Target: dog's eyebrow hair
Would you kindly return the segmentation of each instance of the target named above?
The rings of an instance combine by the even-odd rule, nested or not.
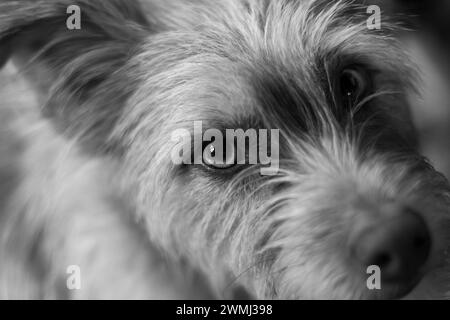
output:
[[[286,74],[280,74],[273,72],[265,75],[264,73],[255,74],[252,81],[255,91],[256,96],[258,113],[262,115],[265,126],[299,130],[305,132],[310,127],[317,128],[319,124],[320,113],[324,111],[314,107],[318,96],[323,95],[319,88],[314,88],[308,85],[309,92]]]

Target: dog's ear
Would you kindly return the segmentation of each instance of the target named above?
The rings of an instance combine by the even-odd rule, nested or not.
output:
[[[128,66],[130,59],[150,32],[154,33],[137,0],[25,0],[17,1],[1,0],[0,5],[0,66],[10,58],[24,70],[24,74],[29,77],[33,84],[46,100],[43,104],[43,113],[52,119],[59,129],[86,142],[96,150],[108,148],[106,141],[115,122],[123,111],[123,105],[134,89],[133,80],[133,73]]]

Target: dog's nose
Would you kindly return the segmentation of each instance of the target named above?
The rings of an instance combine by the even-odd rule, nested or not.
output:
[[[430,252],[431,244],[430,234],[425,222],[419,214],[405,209],[401,214],[389,219],[384,219],[376,223],[368,229],[364,231],[354,241],[353,247],[356,260],[365,267],[376,264],[380,269],[382,282],[397,284],[409,283],[420,276],[420,271],[426,262]]]

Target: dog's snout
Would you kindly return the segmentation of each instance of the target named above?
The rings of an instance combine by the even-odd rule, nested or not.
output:
[[[431,246],[431,238],[426,223],[420,215],[410,210],[402,210],[403,212],[391,218],[378,221],[355,238],[352,245],[355,258],[364,267],[375,265],[380,268],[382,282],[401,285],[409,283],[420,279],[421,269],[425,264],[429,255]]]

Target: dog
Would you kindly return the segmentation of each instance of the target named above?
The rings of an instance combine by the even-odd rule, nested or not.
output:
[[[1,299],[203,299],[226,298],[285,299],[375,299],[420,298],[443,299],[449,297],[449,184],[420,152],[407,98],[416,88],[420,78],[414,66],[393,35],[397,26],[383,15],[381,29],[368,29],[366,7],[347,1],[297,0],[144,0],[140,1],[118,0],[4,0],[0,2],[0,57],[4,67],[1,93],[0,182],[0,282]],[[279,170],[274,175],[261,175],[262,164],[218,164],[208,158],[212,145],[200,144],[201,164],[174,163],[171,156],[178,143],[172,138],[176,129],[190,132],[195,121],[202,121],[203,129],[279,129],[279,141],[269,151],[279,153]],[[70,29],[67,25],[69,5],[80,8],[80,28]],[[381,283],[373,289],[369,285],[372,267],[379,271]],[[75,289],[70,286],[71,270],[78,270],[80,285]]]

